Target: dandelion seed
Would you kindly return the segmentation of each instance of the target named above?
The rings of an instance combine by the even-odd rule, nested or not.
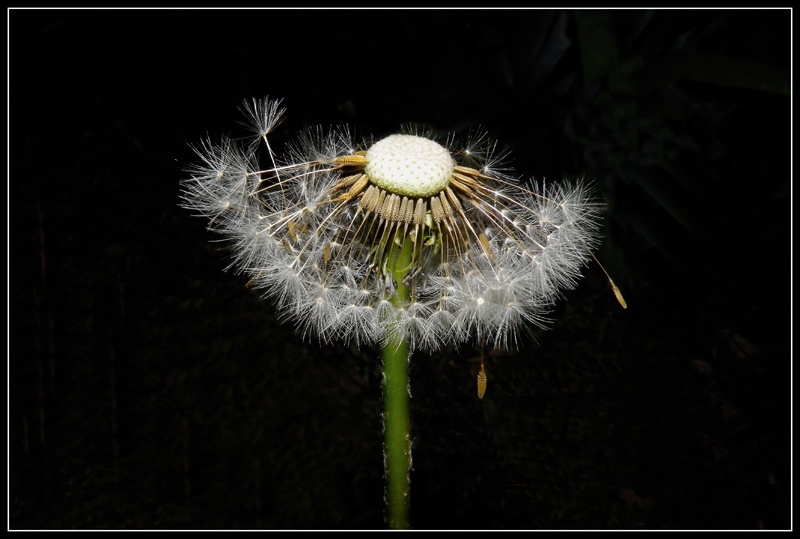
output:
[[[616,298],[623,309],[627,309],[627,304],[620,290],[617,286],[613,281],[614,280],[609,279],[611,286]]]
[[[348,129],[313,129],[289,145],[284,158],[274,156],[268,136],[284,116],[280,101],[265,99],[246,103],[243,108],[254,137],[250,145],[223,138],[217,145],[207,140],[195,148],[201,162],[189,169],[190,178],[183,182],[183,205],[210,220],[210,228],[233,241],[233,267],[248,276],[251,283],[272,299],[283,317],[294,321],[303,335],[327,342],[338,339],[362,345],[385,346],[399,331],[412,349],[432,350],[477,340],[498,348],[514,346],[529,324],[544,325],[555,301],[576,284],[598,241],[599,206],[582,183],[540,184],[512,179],[503,151],[481,131],[471,133],[465,146],[458,147],[453,136],[443,145],[432,137],[406,132],[371,141],[355,139]],[[266,147],[267,167],[258,166],[259,145]]]
[[[483,352],[483,344],[481,347],[480,365],[480,369],[477,376],[477,394],[479,399],[483,398],[485,394],[487,386],[487,377],[484,365]]]

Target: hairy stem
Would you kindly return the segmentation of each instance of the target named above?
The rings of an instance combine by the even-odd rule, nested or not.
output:
[[[384,449],[386,485],[386,496],[389,526],[393,529],[405,529],[409,528],[410,484],[410,462],[411,464],[409,421],[409,343],[398,336],[395,330],[382,350],[384,374],[384,415],[385,445]],[[409,291],[402,281],[408,271],[414,246],[413,241],[407,237],[398,252],[390,252],[392,277],[396,284],[396,296],[392,301],[396,304],[407,304],[409,297]]]

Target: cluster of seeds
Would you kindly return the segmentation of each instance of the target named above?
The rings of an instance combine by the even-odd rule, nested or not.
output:
[[[196,148],[199,160],[183,185],[183,205],[209,219],[209,227],[231,240],[234,267],[248,276],[251,285],[265,291],[285,318],[293,320],[307,337],[381,346],[399,338],[408,342],[412,349],[432,350],[472,340],[500,348],[515,346],[519,333],[531,325],[542,325],[562,291],[575,285],[598,240],[598,205],[580,182],[547,185],[513,179],[503,163],[505,155],[484,135],[471,136],[464,145],[456,145],[454,137],[443,143],[415,133],[394,134],[373,142],[355,139],[346,128],[313,129],[288,146],[284,158],[275,157],[268,136],[284,115],[278,102],[267,99],[246,104],[244,109],[255,134],[251,141],[239,142],[224,137],[218,144],[206,141]],[[258,153],[263,153],[268,167],[259,166]]]

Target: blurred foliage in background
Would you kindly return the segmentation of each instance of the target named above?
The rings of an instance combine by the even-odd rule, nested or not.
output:
[[[598,256],[628,298],[629,310],[620,309],[597,265],[556,309],[554,326],[512,353],[487,352],[488,392],[482,402],[474,395],[479,350],[461,349],[412,359],[412,525],[432,529],[786,529],[790,527],[790,10],[450,11],[10,11],[9,16],[10,103],[9,304],[9,519],[11,529],[383,529],[380,368],[378,352],[302,342],[238,276],[223,272],[225,250],[177,205],[182,166],[194,159],[186,143],[230,129],[242,98],[284,95],[290,116],[276,137],[286,140],[310,124],[348,123],[367,133],[386,134],[406,122],[425,123],[438,133],[482,126],[511,149],[517,171],[537,179],[590,178],[608,204],[606,238]]]

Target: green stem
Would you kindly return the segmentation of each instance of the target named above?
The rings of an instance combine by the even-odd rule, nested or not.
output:
[[[393,529],[409,529],[410,485],[410,470],[411,458],[409,412],[409,344],[392,329],[387,345],[382,350],[384,373],[384,408],[386,495],[389,526]],[[409,289],[401,283],[409,269],[414,244],[408,236],[404,241],[399,253],[394,248],[390,250],[389,259],[392,263],[392,277],[396,284],[396,296],[392,300],[395,305],[407,304],[409,297]]]

